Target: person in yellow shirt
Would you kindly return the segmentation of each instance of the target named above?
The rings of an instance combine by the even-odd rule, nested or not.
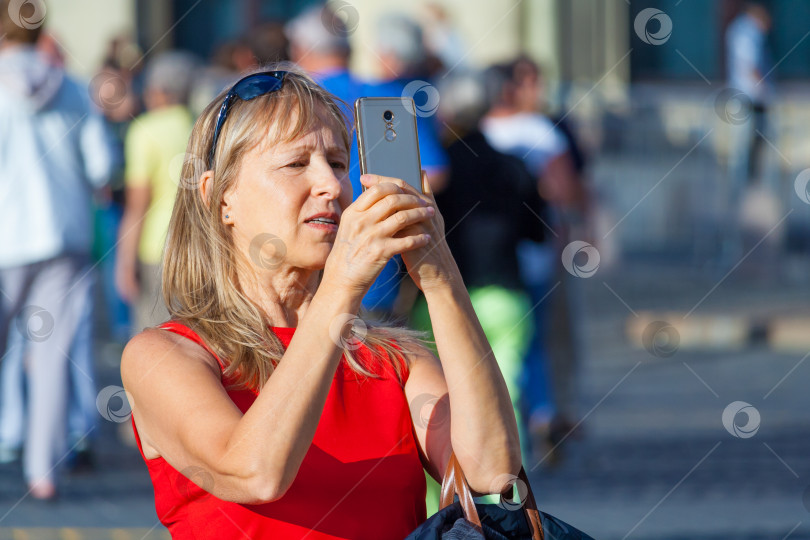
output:
[[[147,111],[135,119],[129,128],[125,141],[125,207],[119,232],[115,276],[116,285],[123,299],[134,308],[134,333],[168,319],[168,314],[160,294],[160,265],[164,242],[177,189],[180,184],[179,173],[194,119],[185,105],[190,88],[196,63],[192,56],[179,52],[168,52],[154,58],[147,67],[145,78],[144,100]]]

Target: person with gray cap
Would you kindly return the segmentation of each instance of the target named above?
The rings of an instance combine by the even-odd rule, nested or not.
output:
[[[353,75],[349,70],[351,49],[348,37],[353,28],[349,26],[356,24],[351,20],[341,18],[327,6],[316,6],[305,11],[285,25],[285,33],[290,42],[290,56],[292,60],[309,73],[327,90],[351,105],[356,98],[364,95],[364,83]]]
[[[380,82],[370,86],[369,95],[384,96],[400,96],[414,99],[416,110],[421,164],[428,174],[433,190],[438,193],[442,191],[448,175],[448,159],[439,138],[434,116],[440,103],[440,93],[431,82],[428,72],[428,53],[424,43],[422,28],[417,22],[405,15],[393,13],[381,17],[376,24],[377,33],[376,46],[379,62]]]
[[[56,494],[59,465],[65,460],[71,380],[69,351],[80,345],[89,346],[90,337],[81,334],[88,311],[92,310],[93,271],[90,256],[93,235],[91,201],[94,190],[107,184],[112,168],[112,154],[102,117],[93,107],[87,89],[37,49],[44,15],[41,5],[33,2],[34,12],[23,13],[22,4],[0,0],[0,111],[0,230],[5,231],[0,248],[0,450],[17,451],[23,443],[23,473],[28,486],[27,494],[38,499],[52,499]],[[6,354],[7,343],[15,343],[24,350]],[[86,439],[95,429],[91,426],[81,439]],[[9,419],[21,419],[17,425]]]
[[[334,11],[328,6],[317,6],[306,10],[286,25],[285,32],[290,42],[291,59],[310,74],[321,86],[351,107],[360,96],[382,96],[375,87],[355,76],[349,69],[351,50],[349,36],[358,24],[357,12],[346,6],[339,12]],[[363,306],[380,318],[404,316],[396,310],[399,291],[401,261],[398,256],[389,261],[363,300]],[[355,197],[363,193],[360,177],[357,137],[353,135],[351,143],[349,176]],[[350,133],[354,126],[349,125]]]
[[[125,144],[125,207],[120,228],[115,273],[116,286],[123,299],[134,306],[135,332],[165,319],[168,314],[160,297],[159,270],[164,241],[179,180],[179,168],[185,160],[194,158],[185,154],[185,148],[194,120],[186,105],[196,63],[193,57],[186,53],[171,51],[155,57],[146,68],[144,99],[147,111],[134,120],[127,133]]]

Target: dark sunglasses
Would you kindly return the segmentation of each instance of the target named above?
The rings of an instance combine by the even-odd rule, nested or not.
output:
[[[233,102],[237,97],[244,101],[248,101],[267,94],[277,91],[282,87],[286,71],[272,71],[252,74],[247,76],[236,82],[226,96],[219,111],[217,119],[211,148],[208,161],[208,168],[212,169],[214,156],[219,135],[227,117],[228,111]]]

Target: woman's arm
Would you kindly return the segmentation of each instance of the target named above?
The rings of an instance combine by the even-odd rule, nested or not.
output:
[[[450,423],[450,438],[452,446],[472,490],[481,493],[497,493],[509,487],[508,483],[520,471],[521,459],[519,436],[511,399],[501,372],[473,308],[462,280],[460,275],[445,286],[426,289],[425,294],[436,344],[449,395]]]
[[[430,244],[402,255],[410,276],[425,295],[434,335],[449,396],[435,395],[450,402],[450,442],[472,490],[481,493],[502,492],[519,472],[522,460],[516,420],[507,387],[473,307],[457,266],[445,239],[443,218],[437,209],[432,220],[402,230],[411,234],[426,232],[431,235]],[[410,186],[398,179],[363,174],[361,181],[368,187],[392,183],[405,191],[421,197],[426,203],[435,208],[435,198],[423,172],[423,193],[419,194]],[[428,461],[443,472],[449,452],[438,433],[433,444],[429,427],[422,447],[428,455]],[[412,409],[420,407],[409,399]],[[421,394],[418,389],[413,395]],[[420,414],[412,410],[412,415]]]
[[[147,458],[159,455],[180,472],[191,466],[201,467],[212,479],[205,488],[224,500],[249,503],[267,502],[280,498],[291,485],[312,442],[342,351],[330,329],[358,311],[362,297],[391,256],[424,246],[428,240],[421,235],[396,235],[409,226],[429,218],[431,211],[416,197],[403,194],[399,187],[390,184],[366,190],[355,202],[344,210],[334,245],[326,264],[322,281],[304,314],[282,360],[244,416],[229,398],[220,381],[219,369],[214,359],[199,346],[183,338],[158,330],[148,331],[133,339],[124,351],[121,370],[125,388],[133,398],[133,414],[144,443]],[[340,325],[345,338],[350,330],[348,326]]]
[[[277,369],[269,379],[248,411],[243,415],[230,399],[222,385],[217,362],[198,345],[183,337],[159,330],[150,330],[134,338],[124,351],[121,370],[125,388],[133,399],[133,412],[147,458],[161,456],[179,472],[193,466],[202,468],[214,480],[204,487],[221,499],[244,503],[268,502],[280,498],[290,486],[312,442],[342,351],[329,336],[329,322],[346,313],[356,313],[361,299],[324,286],[314,297]]]

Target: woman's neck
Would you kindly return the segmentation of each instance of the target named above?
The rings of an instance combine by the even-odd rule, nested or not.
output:
[[[319,275],[319,271],[295,268],[269,270],[263,275],[257,275],[245,280],[241,280],[246,296],[254,301],[263,310],[270,320],[272,326],[283,327],[297,327],[304,315],[317,289]]]

